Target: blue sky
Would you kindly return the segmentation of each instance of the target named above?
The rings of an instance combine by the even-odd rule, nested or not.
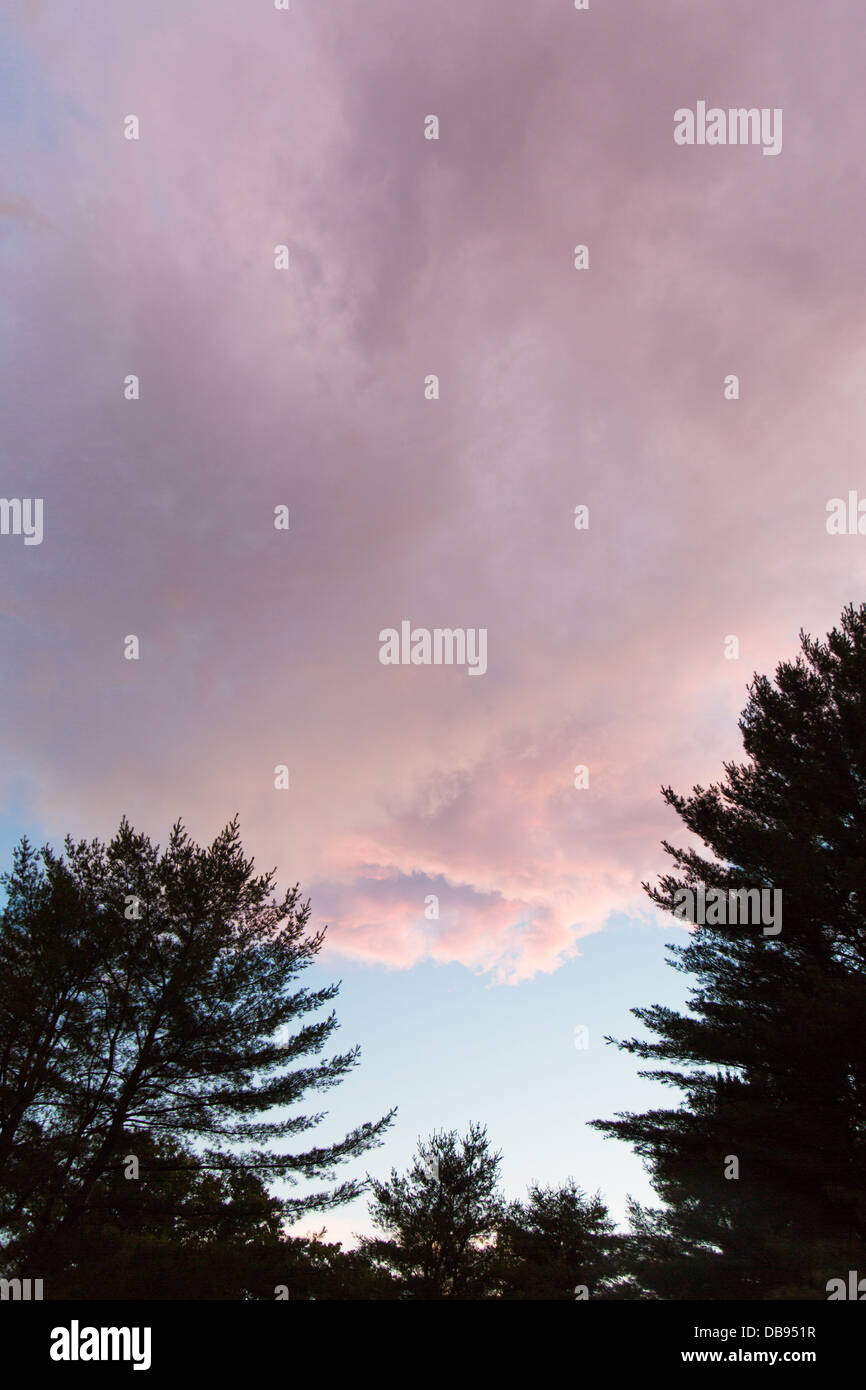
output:
[[[642,1164],[628,1146],[587,1128],[587,1121],[622,1111],[677,1104],[674,1093],[636,1075],[640,1062],[602,1041],[606,1037],[647,1036],[628,1008],[657,1002],[677,1008],[686,1002],[687,980],[666,966],[664,943],[683,936],[680,931],[619,918],[602,933],[583,940],[581,956],[555,972],[515,986],[495,985],[459,966],[419,966],[406,972],[354,967],[320,972],[323,979],[343,977],[341,996],[335,1005],[342,1027],[338,1040],[362,1045],[362,1063],[329,1102],[333,1120],[345,1124],[378,1117],[394,1103],[400,1108],[385,1145],[372,1153],[366,1166],[376,1177],[407,1167],[418,1140],[436,1129],[465,1131],[474,1119],[486,1123],[492,1147],[502,1149],[501,1181],[508,1197],[523,1197],[530,1182],[559,1183],[572,1176],[588,1192],[600,1190],[617,1220],[624,1221],[626,1195],[650,1202],[654,1197]],[[322,1219],[334,1239],[364,1225],[364,1202]],[[576,1050],[574,1029],[581,1024],[589,1029],[589,1048]],[[329,1122],[322,1130],[337,1135],[340,1124]],[[311,1219],[302,1229],[323,1224]]]

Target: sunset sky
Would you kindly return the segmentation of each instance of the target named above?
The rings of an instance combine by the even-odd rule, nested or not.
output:
[[[658,789],[709,783],[741,749],[737,723],[751,677],[795,653],[799,628],[821,637],[863,593],[863,536],[827,534],[827,502],[865,488],[865,34],[862,0],[773,5],[597,0],[583,13],[568,0],[294,0],[286,13],[267,0],[91,0],[85,7],[11,0],[1,32],[0,209],[3,497],[44,499],[44,540],[0,535],[2,864],[17,838],[110,837],[122,814],[163,844],[176,817],[206,842],[238,811],[245,849],[311,898],[316,924],[330,926],[316,978],[342,978],[339,1045],[362,1044],[360,1069],[328,1099],[323,1139],[400,1106],[389,1140],[366,1165],[377,1174],[407,1164],[419,1134],[486,1121],[509,1195],[572,1175],[624,1216],[626,1194],[652,1197],[638,1158],[584,1122],[674,1100],[602,1039],[632,1035],[631,1006],[684,1002],[687,983],[664,964],[665,942],[685,936],[640,890],[667,866],[659,840],[686,841]],[[673,112],[698,104],[783,110],[783,149],[676,145]],[[407,620],[417,627],[487,629],[487,670],[381,664],[379,632]],[[341,1239],[364,1225],[364,1203],[316,1223]],[[140,400],[123,398],[127,375],[140,377]],[[139,636],[140,660],[123,658],[128,634]],[[589,269],[574,269],[575,245],[589,247]],[[427,375],[439,376],[440,399],[424,399]],[[273,527],[278,505],[290,508],[290,530]],[[127,115],[139,117],[140,139],[123,137]],[[290,789],[274,789],[274,767],[285,764]],[[589,767],[589,788],[574,788],[575,765]],[[727,375],[739,376],[739,399],[724,398]]]

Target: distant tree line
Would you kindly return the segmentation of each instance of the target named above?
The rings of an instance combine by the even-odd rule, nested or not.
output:
[[[663,787],[663,798],[706,852],[664,844],[672,869],[646,891],[657,907],[676,915],[685,891],[710,899],[781,889],[785,916],[773,935],[710,911],[671,951],[671,964],[694,981],[686,1013],[659,1006],[632,1010],[649,1035],[614,1044],[651,1064],[645,1072],[680,1094],[676,1106],[592,1122],[605,1135],[628,1142],[643,1157],[661,1205],[630,1204],[629,1230],[618,1232],[600,1194],[587,1195],[574,1183],[532,1187],[523,1201],[507,1201],[499,1187],[500,1160],[481,1123],[422,1139],[407,1173],[335,1183],[334,1169],[379,1145],[395,1113],[361,1124],[332,1145],[298,1145],[323,1115],[296,1111],[306,1098],[335,1087],[358,1062],[358,1048],[321,1059],[338,1021],[315,1017],[339,988],[306,989],[296,982],[322,946],[297,887],[275,899],[273,873],[258,877],[243,853],[236,818],[206,850],[192,843],[178,822],[163,854],[124,820],[110,843],[66,841],[62,856],[22,840],[2,881],[7,900],[0,916],[0,1277],[43,1279],[46,1298],[302,1299],[824,1299],[828,1282],[866,1264],[866,604],[848,608],[823,643],[801,634],[801,654],[752,683],[740,726],[747,761],[724,764],[724,780],[685,796]],[[367,1191],[373,1231],[354,1249],[290,1231],[300,1216],[336,1208]],[[274,1195],[276,1180],[320,1184],[304,1197]]]

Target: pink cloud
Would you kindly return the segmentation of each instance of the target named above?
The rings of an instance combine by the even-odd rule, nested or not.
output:
[[[12,160],[6,205],[33,210],[4,232],[13,336],[0,342],[11,397],[3,493],[45,496],[46,538],[41,548],[1,547],[9,785],[26,780],[33,809],[53,832],[109,833],[123,811],[157,835],[180,813],[198,837],[211,836],[237,808],[256,859],[309,889],[333,950],[402,968],[422,959],[457,961],[508,981],[555,968],[615,911],[646,911],[639,883],[664,867],[658,839],[676,832],[657,787],[710,779],[737,750],[736,720],[750,675],[791,652],[799,625],[823,632],[861,587],[857,538],[826,536],[825,501],[863,483],[861,180],[856,178],[863,38],[858,8],[842,5],[833,26],[806,0],[773,17],[737,0],[716,16],[677,2],[659,11],[626,2],[579,14],[561,3],[410,6],[390,0],[250,13],[220,0],[199,21],[167,3],[139,10],[94,4],[85,24],[34,9],[19,31],[43,84],[33,141]],[[700,99],[785,107],[785,146],[778,160],[751,149],[678,149],[671,140],[673,109]],[[488,628],[489,672],[381,667],[377,633],[401,622]],[[122,660],[123,636],[141,636],[141,663]],[[122,400],[125,373],[141,375],[141,401]],[[275,504],[291,507],[291,532],[273,532]],[[126,113],[140,115],[142,140],[122,140]],[[590,271],[572,269],[575,243],[590,245]],[[273,246],[291,249],[290,273],[273,271]],[[291,766],[291,791],[272,789],[276,764]],[[724,401],[722,380],[737,371],[742,399]],[[591,791],[573,789],[575,764],[590,766]],[[441,400],[424,401],[424,376],[440,375]],[[441,118],[439,143],[422,138],[428,112]],[[590,531],[573,530],[576,504],[590,505]],[[426,890],[440,895],[440,919],[424,918]],[[725,661],[722,642],[737,633],[742,659]]]

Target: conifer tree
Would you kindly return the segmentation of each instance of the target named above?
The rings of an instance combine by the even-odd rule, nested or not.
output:
[[[400,1297],[420,1299],[478,1299],[492,1296],[496,1262],[495,1235],[505,1207],[497,1186],[501,1154],[490,1150],[485,1126],[474,1123],[462,1139],[456,1131],[435,1133],[426,1141],[419,1141],[411,1169],[402,1177],[394,1168],[386,1181],[371,1180],[372,1199],[370,1209],[372,1224],[383,1235],[361,1238],[359,1249],[378,1267],[394,1275]]]
[[[560,1187],[532,1185],[526,1202],[510,1202],[500,1225],[497,1242],[500,1296],[512,1300],[572,1300],[599,1296],[615,1288],[620,1240],[599,1193],[587,1198],[572,1179]]]
[[[740,725],[747,761],[724,763],[724,780],[682,797],[666,786],[662,796],[709,853],[663,844],[676,869],[645,890],[660,908],[680,912],[684,891],[746,889],[781,889],[783,913],[779,934],[765,933],[763,925],[711,921],[694,927],[687,944],[672,945],[673,966],[696,977],[687,1014],[658,1006],[632,1011],[659,1041],[631,1039],[617,1046],[660,1065],[645,1072],[684,1094],[681,1106],[593,1122],[597,1129],[630,1142],[644,1158],[665,1208],[655,1213],[634,1208],[634,1275],[650,1293],[663,1298],[826,1298],[826,1282],[854,1267],[866,1273],[866,670],[866,604],[848,608],[824,642],[800,634],[802,653],[778,666],[774,681],[756,675]]]
[[[178,821],[163,854],[124,819],[110,844],[67,840],[62,855],[21,842],[2,881],[8,899],[0,917],[0,1236],[6,1268],[24,1269],[53,1247],[66,1249],[111,1170],[136,1149],[137,1134],[150,1149],[172,1140],[220,1162],[229,1186],[241,1191],[245,1172],[268,1179],[331,1181],[334,1167],[376,1146],[394,1113],[356,1128],[338,1142],[288,1152],[284,1145],[318,1124],[322,1114],[298,1111],[306,1096],[335,1087],[357,1063],[358,1048],[316,1062],[338,1025],[334,1015],[310,1019],[338,993],[338,984],[314,990],[294,986],[297,976],[313,963],[325,933],[309,931],[310,903],[301,901],[297,885],[279,898],[273,895],[274,872],[257,876],[243,853],[236,817],[205,850],[194,844]],[[332,1188],[281,1200],[281,1212],[291,1218],[353,1199],[364,1188],[363,1180],[351,1179]]]

